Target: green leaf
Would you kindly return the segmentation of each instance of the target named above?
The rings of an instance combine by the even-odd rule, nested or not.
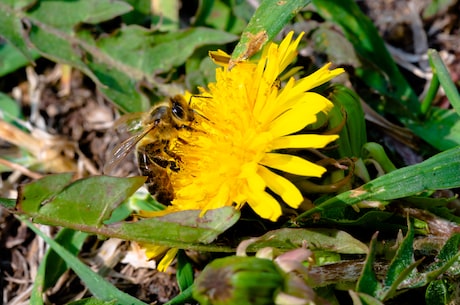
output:
[[[95,176],[71,182],[72,174],[60,174],[58,175],[50,175],[20,187],[16,210],[20,213],[33,217],[34,222],[64,227],[104,236],[137,241],[141,243],[150,243],[172,247],[182,248],[199,249],[228,252],[234,250],[224,246],[202,245],[211,243],[220,234],[232,226],[239,218],[239,212],[230,207],[207,211],[203,216],[201,210],[188,210],[170,214],[160,217],[147,218],[134,222],[121,221],[108,224],[110,216],[120,203],[125,200],[138,188],[144,183],[146,177],[138,177],[122,178],[103,176]]]
[[[192,265],[187,256],[183,250],[180,250],[177,255],[177,281],[181,292],[182,291],[183,291],[190,287],[193,283],[194,279],[194,273]]]
[[[86,298],[80,300],[71,302],[66,304],[67,305],[113,305],[117,304],[117,302],[116,300],[108,301],[103,301],[96,298]]]
[[[314,251],[323,250],[344,254],[364,254],[368,252],[367,246],[347,233],[346,232],[334,229],[310,229],[284,228],[281,229],[270,231],[260,237],[248,247],[247,251],[251,252],[255,252],[260,249],[267,247],[272,247],[284,251],[299,248],[306,240],[310,250]]]
[[[137,191],[114,210],[109,220],[105,221],[105,224],[109,224],[117,222],[122,221],[127,218],[134,213],[139,213],[139,211],[157,211],[164,210],[165,206],[157,202],[145,188],[141,188],[137,190]]]
[[[216,64],[207,56],[209,50],[202,48],[194,53],[187,61],[185,67],[186,70],[185,75],[185,82],[188,88],[197,88],[201,86],[215,81]],[[207,53],[205,55],[199,53]]]
[[[148,21],[151,17],[151,11],[152,13],[151,5],[151,1],[147,0],[125,0],[133,9],[133,10],[121,16],[124,23],[127,24],[143,24]]]
[[[3,4],[7,5],[11,8],[15,9],[16,10],[23,10],[29,8],[35,4],[36,4],[37,0],[2,0]]]
[[[23,31],[21,22],[19,18],[16,18],[15,13],[12,8],[4,4],[0,3],[0,23],[2,26],[1,36],[11,43],[14,47],[18,49],[29,62],[33,61],[34,57],[26,43],[24,39],[25,35]]]
[[[201,248],[197,243],[202,243],[206,244],[210,243],[217,238],[217,236],[232,226],[239,218],[239,212],[235,211],[232,207],[226,207],[208,211],[201,216],[201,210],[187,210],[170,214],[160,217],[147,218],[134,222],[123,222],[112,224],[98,231],[103,235],[114,236],[122,239],[133,240],[143,243],[151,243],[173,247],[194,249]],[[215,247],[225,252],[229,250],[224,247]],[[212,249],[207,247],[203,247],[203,249]]]
[[[388,291],[387,289],[381,298],[383,300],[387,300],[394,297],[397,293],[397,289],[404,289],[408,282],[414,278],[416,274],[416,269],[421,263],[423,259],[421,259],[417,261],[408,266],[400,273],[398,278],[397,278]]]
[[[345,192],[327,200],[297,217],[295,221],[299,221],[315,213],[320,213],[325,209],[331,207],[336,207],[342,204],[351,205],[356,204],[364,200],[373,201],[387,201],[399,198],[408,197],[426,191],[455,188],[460,186],[460,154],[460,146],[435,155],[421,163],[396,170],[375,179],[363,185],[356,189]]]
[[[460,245],[460,234],[456,233],[451,236],[444,245],[434,259],[432,263],[427,266],[424,270],[418,272],[414,275],[412,275],[398,288],[416,288],[425,286],[438,279],[446,278],[446,274],[449,278],[457,276],[460,274],[460,266],[459,262],[460,254],[458,250]]]
[[[3,93],[0,92],[0,119],[1,119],[9,123],[14,122],[15,119],[19,118],[21,111],[19,104],[14,100],[7,95]]]
[[[188,304],[193,302],[193,295],[192,297],[193,292],[193,288],[194,286],[192,285],[173,298],[163,305],[179,305]]]
[[[360,62],[353,46],[342,33],[338,32],[335,24],[325,21],[327,22],[318,23],[311,35],[312,42],[314,43],[314,50],[322,54],[326,54],[329,61],[334,63],[336,65],[350,65],[354,67],[359,66]]]
[[[116,304],[123,304],[144,305],[146,304],[133,297],[119,290],[84,264],[67,250],[52,239],[43,233],[29,221],[22,219],[28,227],[44,240],[60,256],[79,277],[85,284],[93,295],[102,300],[107,301],[116,300]]]
[[[110,218],[111,213],[121,202],[127,198],[144,183],[146,177],[118,178],[119,177],[97,176],[81,179],[71,183],[72,174],[60,174],[58,175],[51,175],[23,186],[19,188],[18,207],[22,212],[26,213],[35,218],[35,221],[43,223],[53,223],[57,220],[61,226],[70,227],[77,223],[83,226],[101,226],[104,221]]]
[[[231,42],[237,39],[237,36],[221,31],[205,28],[193,28],[165,34],[155,33],[150,30],[136,26],[130,26],[122,29],[114,36],[98,40],[97,46],[114,60],[121,62],[129,66],[140,70],[147,75],[170,71],[172,67],[181,65],[191,56],[195,49],[208,44],[223,44]]]
[[[44,280],[43,291],[49,288],[54,286],[59,278],[69,267],[61,257],[54,251],[50,247],[47,251],[40,265],[40,269],[43,264],[44,266],[45,277]],[[55,237],[54,240],[66,249],[73,255],[76,256],[80,251],[85,241],[89,234],[86,233],[65,228],[62,228],[59,232]]]
[[[54,61],[70,65],[80,70],[90,77],[96,84],[101,85],[101,84],[97,78],[87,65],[84,60],[83,56],[84,52],[77,40],[74,36],[59,29],[53,28],[44,23],[36,21],[31,26],[29,33],[29,40],[40,53],[43,56]]]
[[[412,196],[403,200],[409,203],[414,207],[424,210],[428,211],[446,220],[453,222],[460,223],[460,217],[455,214],[455,210],[449,208],[456,199],[455,197],[447,198],[437,198],[422,196]]]
[[[427,276],[432,279],[436,278],[441,273],[445,271],[449,268],[454,264],[457,264],[456,269],[452,273],[456,275],[460,274],[460,266],[458,266],[458,260],[460,256],[459,247],[460,249],[460,233],[455,233],[449,238],[445,244],[436,257],[434,263],[430,265],[427,269],[428,272]]]
[[[230,1],[230,5],[235,15],[247,22],[249,22],[255,11],[255,9],[253,5],[247,1],[241,0],[232,0]]]
[[[371,241],[369,248],[369,252],[367,255],[364,267],[358,280],[356,284],[356,292],[359,292],[367,294],[371,296],[376,297],[381,290],[383,285],[377,280],[374,270],[374,262],[376,253],[377,235],[378,234],[374,234]]]
[[[73,173],[62,173],[64,174],[49,175],[37,180],[33,182],[20,187],[19,190],[17,205],[18,210],[22,211],[27,214],[32,215],[38,212],[41,205],[44,201],[57,195],[67,185],[72,181]]]
[[[131,6],[124,1],[114,0],[76,0],[74,1],[40,1],[39,5],[34,6],[31,10],[28,11],[28,17],[38,21],[42,21],[50,26],[66,30],[70,32],[74,26],[80,23],[84,23],[95,24],[109,20],[132,10]]]
[[[334,107],[329,115],[330,119],[330,124],[333,127],[339,126],[342,122],[343,118],[342,111],[346,116],[346,121],[345,125],[340,132],[340,136],[337,141],[338,145],[338,150],[341,157],[360,157],[362,148],[367,141],[366,128],[364,118],[364,112],[361,106],[359,98],[355,92],[342,85],[335,85],[332,89],[329,97],[336,107]]]
[[[375,298],[367,294],[363,293],[357,293],[353,291],[350,290],[349,293],[353,301],[353,305],[384,305],[382,302]]]
[[[387,155],[385,151],[383,146],[377,143],[373,142],[369,142],[365,144],[364,144],[362,148],[362,158],[367,159],[371,158],[377,162],[382,168],[386,173],[391,172],[397,169],[393,163],[391,161]]]
[[[410,126],[411,130],[418,135],[423,133],[423,138],[438,150],[446,150],[456,146],[460,145],[460,117],[454,110],[435,107],[432,107],[427,115],[427,119],[421,124],[415,124]]]
[[[420,105],[416,95],[406,80],[402,75],[386,48],[382,39],[372,22],[360,9],[354,0],[341,0],[331,1],[313,0],[312,2],[324,19],[330,20],[339,25],[348,39],[353,45],[362,62],[362,66],[356,68],[357,75],[370,87],[376,90],[381,94],[397,101],[390,109],[396,112],[399,118],[404,122],[417,118],[420,113]]]
[[[414,231],[413,224],[408,220],[408,230],[406,235],[400,243],[397,250],[395,255],[392,260],[389,266],[385,280],[385,284],[386,288],[394,288],[391,290],[395,291],[400,280],[401,280],[401,276],[408,267],[415,262],[414,259],[414,251],[413,247],[414,237]]]
[[[178,92],[172,92],[164,85],[158,83],[154,78],[156,74],[170,71],[175,67],[182,65],[193,53],[196,49],[209,44],[224,44],[236,40],[237,36],[225,32],[204,28],[195,28],[164,34],[132,25],[123,28],[114,35],[99,39],[94,47],[87,45],[93,43],[89,33],[79,33],[82,41],[88,41],[88,44],[81,42],[86,51],[92,55],[86,60],[89,67],[103,85],[100,89],[106,96],[126,112],[132,112],[145,111],[151,105],[147,98],[138,91],[144,81],[158,87],[164,95],[174,95]]]
[[[460,96],[458,91],[455,85],[447,68],[444,64],[440,56],[435,50],[431,49],[427,52],[429,57],[431,67],[439,80],[440,84],[444,91],[449,101],[458,115],[460,115]]]
[[[333,215],[329,215],[331,209],[327,209],[323,213],[320,220],[314,219],[314,224],[323,226],[324,227],[332,227],[351,228],[356,229],[365,228],[371,232],[377,231],[389,234],[394,234],[398,232],[398,230],[406,230],[407,224],[405,218],[392,212],[377,210],[368,210],[358,214],[354,210],[341,216],[338,218]],[[312,222],[307,222],[303,225],[308,225]]]
[[[205,28],[193,28],[164,34],[133,25],[124,27],[110,35],[102,35],[96,39],[93,28],[81,27],[80,23],[95,24],[112,19],[129,11],[131,7],[123,1],[100,0],[76,1],[44,1],[34,6],[28,11],[14,10],[13,4],[0,4],[0,21],[6,24],[6,29],[2,34],[16,47],[24,53],[29,49],[24,43],[25,39],[38,50],[41,55],[56,62],[67,64],[80,70],[92,79],[104,95],[118,105],[124,112],[134,112],[145,111],[150,105],[149,99],[140,92],[146,83],[154,93],[164,96],[177,94],[177,90],[171,93],[173,85],[166,85],[155,79],[158,73],[169,72],[175,67],[182,65],[193,53],[196,49],[208,44],[223,44],[236,40],[238,36],[222,31]],[[21,20],[28,24],[28,31],[23,33]]]
[[[425,295],[425,300],[426,304],[435,305],[448,305],[451,298],[451,296],[443,280],[433,280],[435,281],[430,282],[426,290]]]
[[[237,8],[234,3],[228,3],[232,1],[217,0],[212,1],[200,1],[196,16],[195,17],[194,26],[204,26],[221,30],[226,32],[238,34],[243,30],[247,23],[246,21],[242,20],[234,13]],[[246,13],[251,12],[251,8],[247,8]]]
[[[116,66],[109,64],[97,57],[93,57],[93,61],[87,63],[89,67],[102,85],[98,88],[106,97],[120,107],[123,112],[136,112],[145,111],[150,105],[149,99],[139,91],[140,81],[136,77],[132,77],[132,75],[140,76],[141,73],[130,73],[133,71],[127,71],[121,67]]]
[[[301,9],[311,2],[310,0],[292,0],[288,1],[268,0],[264,0],[257,9],[243,33],[239,42],[234,50],[231,58],[231,62],[237,62],[246,59],[250,57],[259,51],[261,47],[274,38],[279,32],[298,12]]]
[[[17,45],[15,47],[10,43],[4,42],[0,44],[0,77],[8,74],[15,71],[20,68],[25,66],[34,60],[39,58],[40,54],[35,50],[27,50],[28,55],[27,56],[19,49]]]
[[[29,40],[40,52],[44,56],[56,61],[68,64],[81,70],[90,77],[98,84],[101,85],[95,76],[85,63],[83,59],[83,54],[82,43],[72,34],[74,27],[80,23],[96,23],[110,19],[129,11],[131,7],[123,1],[97,0],[83,1],[80,0],[76,1],[42,1],[25,14],[16,12],[16,19],[18,23],[21,19],[30,22]]]

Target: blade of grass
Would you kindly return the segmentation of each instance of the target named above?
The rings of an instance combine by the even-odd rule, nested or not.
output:
[[[449,72],[443,62],[437,51],[433,49],[428,50],[429,61],[431,66],[438,79],[441,86],[444,90],[447,97],[457,114],[460,114],[460,96],[452,79]]]
[[[192,265],[188,259],[186,254],[185,254],[184,250],[180,250],[177,255],[177,281],[181,292],[185,290],[193,284],[194,278],[194,273]]]
[[[260,5],[250,20],[248,25],[242,34],[239,42],[235,48],[230,63],[229,68],[235,63],[246,59],[258,52],[263,45],[274,38],[279,32],[297,13],[301,9],[311,2],[311,0],[292,0],[288,1],[270,0],[264,0]]]
[[[437,74],[433,74],[428,90],[426,94],[426,95],[422,101],[421,110],[422,114],[426,115],[430,109],[432,105],[434,99],[439,89],[440,83]]]
[[[42,299],[42,293],[50,287],[54,286],[59,278],[69,267],[61,257],[51,248],[49,248],[40,264],[37,274],[35,278],[30,301],[31,304],[43,304]],[[88,234],[83,232],[71,230],[71,229],[64,228],[55,236],[55,241],[67,249],[72,255],[76,255],[80,250]]]
[[[192,294],[194,285],[190,286],[175,297],[163,305],[177,305],[188,304],[193,299]]]
[[[70,252],[55,241],[41,232],[40,230],[24,217],[19,218],[35,233],[43,239],[69,266],[79,277],[85,284],[91,293],[98,298],[106,301],[117,300],[117,304],[147,305],[145,303],[119,290],[84,264],[76,257],[70,253]]]
[[[458,174],[460,171],[460,146],[456,147],[436,155],[428,159],[421,163],[396,170],[375,179],[354,190],[347,191],[325,201],[319,205],[305,212],[297,217],[295,221],[299,221],[316,213],[320,213],[330,207],[336,207],[344,204],[351,205],[364,201],[386,201],[415,195],[422,192],[443,189],[455,188],[460,186],[460,177]]]
[[[340,136],[337,141],[339,153],[341,157],[357,157],[361,156],[362,147],[367,141],[364,113],[358,97],[356,93],[343,85],[334,85],[329,97],[336,107],[332,109],[329,115],[329,122],[330,126],[339,126],[342,122],[345,116],[346,121],[345,125],[340,132]]]
[[[377,237],[378,233],[374,233],[369,246],[369,252],[367,255],[364,267],[358,280],[356,284],[356,289],[355,287],[356,292],[360,292],[365,293],[374,297],[375,297],[382,288],[382,284],[378,281],[373,268],[374,268],[375,255],[376,251]]]

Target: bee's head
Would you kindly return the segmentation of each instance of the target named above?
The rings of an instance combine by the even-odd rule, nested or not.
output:
[[[191,108],[189,104],[184,98],[184,97],[180,95],[176,95],[176,96],[170,98],[172,116],[173,120],[177,126],[183,126],[194,121],[194,112]]]

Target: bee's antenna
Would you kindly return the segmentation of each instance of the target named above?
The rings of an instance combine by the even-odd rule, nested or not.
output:
[[[191,107],[191,102],[192,98],[212,98],[209,96],[195,95],[191,95],[189,99],[189,107],[193,112],[193,113],[198,115],[208,121],[211,121],[208,118],[201,113]]]

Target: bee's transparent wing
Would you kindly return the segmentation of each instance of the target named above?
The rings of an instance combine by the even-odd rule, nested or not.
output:
[[[152,123],[141,131],[131,136],[127,139],[115,146],[108,161],[104,166],[104,174],[110,174],[117,165],[127,157],[130,153],[136,146],[139,141],[144,137],[155,127]]]
[[[141,131],[146,128],[142,126],[143,118],[145,114],[146,113],[140,112],[134,112],[136,113],[131,113],[125,114],[123,115],[114,122],[113,127],[117,132],[124,133],[136,134],[141,132]]]

